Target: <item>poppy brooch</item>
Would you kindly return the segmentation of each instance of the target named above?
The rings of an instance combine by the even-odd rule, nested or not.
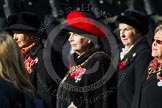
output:
[[[136,57],[136,53],[132,53],[134,54],[131,54],[127,57],[123,59],[123,60],[118,62],[117,65],[118,63],[118,68],[121,70],[126,67],[129,63],[133,62],[134,58]]]
[[[128,63],[128,58],[124,59],[123,61],[119,62],[118,63],[118,67],[121,71]]]
[[[76,83],[81,80],[81,77],[84,73],[85,75],[86,69],[81,67],[82,66],[74,66],[70,68],[70,74],[71,78],[75,79],[75,81]]]

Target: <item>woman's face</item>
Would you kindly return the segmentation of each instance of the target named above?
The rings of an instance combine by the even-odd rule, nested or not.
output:
[[[70,36],[68,40],[70,43],[72,50],[76,52],[77,54],[81,55],[85,53],[88,47],[92,41],[88,38],[81,35],[77,34],[73,32],[69,32]]]
[[[34,34],[30,32],[18,30],[13,31],[14,35],[13,34],[13,38],[17,43],[20,48],[22,48],[26,47],[32,43],[33,43],[33,40]]]
[[[162,63],[162,30],[159,30],[159,31],[155,33],[154,38],[154,40],[152,44],[152,56],[158,59],[160,63],[161,61]]]
[[[120,23],[119,26],[120,36],[121,40],[124,45],[125,46],[129,47],[135,43],[140,37],[139,31],[138,33],[135,29],[136,28],[132,28],[134,27],[128,25],[124,23]]]

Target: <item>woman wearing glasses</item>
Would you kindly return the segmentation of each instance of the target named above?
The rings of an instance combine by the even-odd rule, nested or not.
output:
[[[155,29],[155,31],[154,40],[152,44],[152,53],[151,53],[154,58],[150,63],[147,70],[148,74],[146,79],[144,83],[143,84],[141,91],[141,95],[139,100],[141,100],[139,108],[161,108],[162,88],[162,24]]]

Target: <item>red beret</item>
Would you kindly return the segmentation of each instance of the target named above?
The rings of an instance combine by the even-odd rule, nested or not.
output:
[[[94,20],[85,14],[85,13],[77,11],[73,11],[69,13],[66,18],[67,27],[64,29],[66,29],[73,32],[80,34],[84,34],[82,35],[87,34],[94,35],[101,39],[101,38],[105,37],[106,33],[106,31],[102,25],[98,23]]]

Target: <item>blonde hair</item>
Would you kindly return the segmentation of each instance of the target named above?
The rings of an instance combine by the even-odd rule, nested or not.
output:
[[[154,32],[155,34],[160,30],[162,30],[162,25],[160,25],[156,27]]]
[[[34,94],[34,89],[29,79],[29,76],[25,69],[23,61],[24,61],[20,52],[20,50],[16,43],[8,33],[4,32],[2,33],[0,33],[0,78],[1,78],[15,85],[15,87],[19,89],[20,90],[27,91],[33,94]]]

